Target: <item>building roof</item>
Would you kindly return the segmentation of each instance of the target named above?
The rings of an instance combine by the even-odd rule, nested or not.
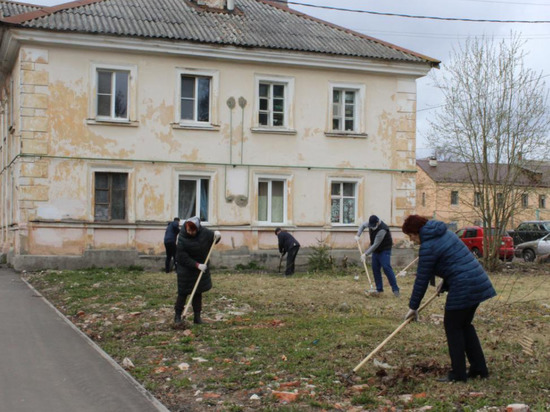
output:
[[[3,19],[17,15],[23,14],[39,10],[43,8],[43,6],[40,6],[23,3],[2,0],[0,3],[1,18]]]
[[[470,178],[470,171],[476,171],[476,164],[464,162],[436,161],[436,166],[430,166],[430,159],[417,159],[416,163],[435,183],[463,183],[467,184],[471,183]],[[531,161],[521,165],[522,172],[516,181],[517,186],[534,187],[550,187],[550,162],[537,162]],[[496,171],[497,181],[501,176],[503,180],[509,173],[509,166],[505,164],[489,164],[489,173],[492,177]],[[477,168],[481,180],[480,166],[478,163]]]
[[[189,0],[81,0],[50,7],[40,7],[0,1],[0,6],[4,15],[0,22],[23,28],[145,38],[162,39],[251,48],[260,48],[319,53],[342,56],[377,59],[390,61],[425,64],[437,67],[440,62],[434,59],[292,10],[283,4],[262,0],[236,0],[234,12],[207,8]]]

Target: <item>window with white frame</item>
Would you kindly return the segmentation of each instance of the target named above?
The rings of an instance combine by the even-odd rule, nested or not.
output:
[[[97,75],[97,86],[96,113],[98,118],[124,120],[128,120],[129,106],[129,84],[130,72],[127,70],[117,70],[98,68],[96,73]]]
[[[366,89],[365,84],[347,83],[329,83],[330,106],[329,115],[330,122],[329,129],[335,133],[350,133],[355,134],[364,132],[363,106],[365,101]]]
[[[286,179],[264,178],[260,178],[258,181],[258,221],[269,223],[284,223],[286,220]]]
[[[459,203],[459,192],[457,191],[451,191],[451,199],[450,204],[453,205],[458,205]]]
[[[178,214],[180,218],[185,219],[198,215],[201,221],[209,221],[210,189],[210,178],[206,177],[195,177],[183,176],[179,178],[178,195]]]
[[[482,203],[482,193],[480,192],[475,192],[474,195],[474,207],[481,207]]]
[[[127,187],[128,177],[128,173],[94,172],[94,191],[95,195],[94,204],[94,217],[96,221],[101,221],[126,220]]]
[[[527,193],[523,193],[521,196],[521,204],[524,209],[528,208],[529,203],[528,198],[529,198]]]
[[[542,209],[546,209],[546,195],[539,195],[539,208]]]
[[[181,87],[180,118],[182,121],[211,122],[211,77],[203,76],[197,76],[181,74]]]
[[[256,123],[257,127],[264,129],[286,129],[291,130],[292,126],[291,109],[293,101],[294,85],[294,79],[290,77],[256,75],[255,79],[256,83],[256,96],[255,109]]]
[[[357,182],[335,181],[331,181],[331,223],[336,224],[355,224],[356,220],[357,200]]]

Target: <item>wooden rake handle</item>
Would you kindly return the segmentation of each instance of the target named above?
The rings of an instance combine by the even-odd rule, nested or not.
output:
[[[190,306],[195,293],[197,289],[201,279],[204,272],[205,271],[201,271],[198,277],[190,296],[184,309],[184,311],[181,318],[185,318],[186,315]],[[214,240],[208,254],[204,263],[205,264],[207,264],[216,243],[216,238],[214,235]]]
[[[400,272],[404,272],[405,271],[416,262],[418,261],[419,257],[416,257],[413,261],[408,264],[405,268],[400,271]]]
[[[366,263],[366,262],[361,259],[364,267],[369,284],[372,290],[372,288],[373,288]],[[357,241],[357,245],[361,256],[363,255],[363,252],[360,244],[358,239]]]
[[[412,321],[412,317],[407,319],[386,338],[353,369],[353,373],[355,373],[379,351],[398,333],[408,324]],[[438,293],[436,293],[425,302],[418,310],[418,312],[422,311],[425,307],[431,303],[438,295]]]

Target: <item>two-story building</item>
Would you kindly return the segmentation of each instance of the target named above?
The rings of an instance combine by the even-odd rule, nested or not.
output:
[[[4,256],[15,268],[79,267],[137,263],[142,257],[162,255],[164,226],[176,216],[184,219],[198,214],[204,224],[223,232],[217,254],[245,259],[276,247],[275,226],[286,228],[306,247],[325,239],[334,248],[355,248],[353,237],[358,225],[375,213],[400,235],[399,224],[415,207],[415,158],[416,80],[438,65],[439,61],[291,10],[285,3],[256,0],[83,0],[52,7],[41,7],[2,1],[0,27],[1,142],[0,239]]]

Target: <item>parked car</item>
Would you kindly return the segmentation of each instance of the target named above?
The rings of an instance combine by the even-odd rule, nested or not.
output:
[[[550,254],[550,234],[549,234],[540,239],[522,243],[516,246],[515,251],[515,256],[519,258],[523,258],[524,261],[529,262],[534,261],[536,257],[541,255]]]
[[[484,228],[477,226],[471,226],[460,229],[456,233],[457,235],[474,255],[479,258],[483,256],[483,250]],[[505,234],[500,237],[502,237],[499,249],[499,258],[503,260],[512,261],[514,254],[513,239],[507,234]],[[493,236],[497,230],[491,227],[489,236]]]
[[[546,235],[550,232],[550,221],[526,221],[519,224],[514,230],[508,231],[508,233],[513,239],[514,245],[516,246],[522,243],[530,241],[539,239]]]

